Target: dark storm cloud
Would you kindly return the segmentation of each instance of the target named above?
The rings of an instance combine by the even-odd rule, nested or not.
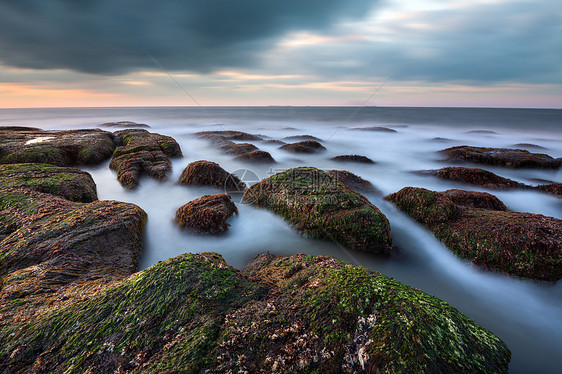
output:
[[[376,0],[168,0],[155,1],[143,0],[49,0],[0,0],[0,61],[11,66],[41,69],[63,68],[92,73],[118,74],[146,68],[154,68],[154,64],[146,55],[151,54],[169,69],[191,70],[204,72],[223,67],[249,66],[253,64],[258,53],[268,47],[279,37],[292,30],[322,30],[341,17],[356,17],[364,14]]]

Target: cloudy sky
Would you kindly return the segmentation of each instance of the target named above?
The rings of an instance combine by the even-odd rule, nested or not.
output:
[[[164,0],[157,1],[140,0],[0,0],[0,107],[182,105],[362,105],[542,107],[562,108],[562,8],[559,0]]]

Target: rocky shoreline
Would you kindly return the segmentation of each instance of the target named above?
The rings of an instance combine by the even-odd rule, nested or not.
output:
[[[134,204],[99,200],[92,177],[75,166],[97,164],[111,159],[110,166],[125,189],[136,188],[143,173],[156,179],[166,178],[171,169],[171,158],[183,156],[179,145],[172,137],[151,133],[130,122],[119,122],[115,127],[133,127],[113,133],[100,130],[47,131],[31,128],[0,128],[0,337],[4,343],[0,351],[0,371],[7,372],[285,372],[507,372],[511,352],[503,341],[443,301],[370,270],[324,256],[295,255],[283,258],[263,253],[241,271],[230,266],[216,253],[183,254],[136,273],[147,213]],[[456,254],[485,268],[527,278],[554,282],[562,277],[562,221],[555,218],[509,211],[499,199],[487,193],[458,190],[439,192],[409,186],[385,198],[422,224]],[[383,255],[395,254],[388,218],[360,192],[377,192],[367,181],[344,170],[327,171],[304,167],[283,171],[248,188],[244,194],[244,201],[273,211],[306,236],[330,240],[346,248]],[[177,222],[200,233],[220,234],[228,230],[227,219],[238,211],[227,193],[190,201],[177,211]],[[244,183],[212,161],[198,161],[187,166],[178,183],[188,185],[204,185],[239,192],[246,190]],[[462,160],[511,167],[560,167],[559,160],[523,152],[504,152],[483,151],[486,155]],[[242,156],[262,151],[250,144],[233,141],[268,141],[262,136],[233,131],[197,133],[228,154]],[[527,188],[517,182],[483,172],[450,168],[434,175],[465,183],[503,188]],[[302,135],[282,150],[310,153],[325,149],[317,140]],[[557,186],[536,187],[556,194]],[[345,156],[362,163],[362,155]],[[460,161],[457,149],[450,160]],[[505,160],[512,155],[517,161]]]

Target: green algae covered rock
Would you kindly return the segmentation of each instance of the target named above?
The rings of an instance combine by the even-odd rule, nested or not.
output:
[[[0,164],[23,163],[43,163],[61,166],[98,164],[110,158],[115,148],[112,133],[96,129],[81,130],[49,131],[15,128],[0,128]]]
[[[177,142],[171,137],[149,132],[142,129],[132,129],[119,131],[115,133],[118,143],[123,144],[114,151],[109,167],[117,172],[117,177],[120,183],[127,189],[135,189],[138,185],[141,174],[146,174],[158,180],[165,178],[172,167],[170,157],[182,157],[182,152]]]
[[[562,278],[562,220],[537,214],[514,212],[508,211],[504,204],[494,196],[487,193],[457,190],[437,192],[421,188],[407,187],[386,197],[404,211],[431,231],[440,240],[457,255],[485,268],[521,277],[550,281],[556,281]]]
[[[32,322],[22,322],[0,327],[0,368],[13,373],[23,373],[39,369],[45,372],[81,373],[86,372],[175,373],[274,372],[278,373],[369,372],[394,373],[429,372],[506,373],[511,353],[502,341],[443,301],[374,272],[329,257],[299,255],[281,258],[265,255],[259,256],[243,273],[229,266],[219,255],[210,253],[183,255],[157,264],[124,280],[115,282],[91,297],[42,314]]]
[[[45,164],[8,164],[6,165],[0,165],[0,188],[4,189],[8,188],[25,187],[40,192],[48,193],[62,197],[68,200],[79,202],[91,202],[97,199],[96,185],[89,173],[80,170],[75,168],[61,167]]]
[[[305,234],[317,238],[330,240],[352,249],[382,254],[389,254],[392,249],[392,241],[388,219],[368,199],[351,189],[326,172],[315,168],[305,167],[288,170],[268,178],[254,185],[244,193],[244,200],[249,203],[270,209],[281,216]]]

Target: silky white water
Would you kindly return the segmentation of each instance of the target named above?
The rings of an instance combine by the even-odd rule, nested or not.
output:
[[[445,300],[504,340],[512,352],[510,373],[558,372],[562,366],[562,283],[546,283],[522,280],[482,270],[456,257],[424,228],[399,211],[381,197],[407,186],[417,186],[435,190],[461,188],[489,192],[499,197],[511,210],[541,214],[562,219],[562,200],[552,195],[528,190],[504,191],[499,192],[442,180],[413,172],[447,166],[436,151],[456,145],[511,147],[520,143],[528,143],[545,148],[531,151],[562,158],[562,111],[550,110],[403,108],[273,108],[120,108],[0,110],[0,125],[34,126],[46,129],[91,128],[108,121],[130,120],[151,125],[150,131],[173,136],[181,146],[185,157],[173,160],[173,171],[167,180],[160,182],[144,177],[138,189],[131,191],[123,189],[106,163],[86,170],[91,173],[97,185],[99,198],[136,203],[148,213],[142,268],[186,252],[214,251],[220,253],[230,265],[241,268],[257,254],[267,251],[277,255],[301,253],[330,255],[380,272]],[[239,214],[230,220],[230,230],[225,236],[215,237],[193,235],[180,229],[173,222],[176,209],[187,202],[207,194],[225,192],[211,188],[181,186],[175,183],[186,164],[198,160],[216,161],[226,170],[240,174],[247,169],[246,180],[252,183],[285,169],[300,166],[313,166],[324,169],[346,169],[372,182],[380,192],[366,195],[389,219],[395,244],[400,248],[399,254],[389,258],[382,258],[364,253],[343,249],[329,242],[303,238],[279,217],[269,211],[238,202]],[[261,149],[270,152],[277,161],[274,165],[254,165],[235,160],[192,134],[198,131],[223,129],[244,131],[274,139],[305,134],[319,137],[327,150],[315,155],[296,155],[278,149],[279,145],[251,142]],[[562,183],[562,171],[531,169],[514,170],[498,167],[485,167],[498,175],[529,184],[538,184],[537,179]],[[329,158],[343,154],[360,154],[375,160],[374,165],[332,162]],[[382,126],[395,129],[397,133],[358,131],[353,127]]]

